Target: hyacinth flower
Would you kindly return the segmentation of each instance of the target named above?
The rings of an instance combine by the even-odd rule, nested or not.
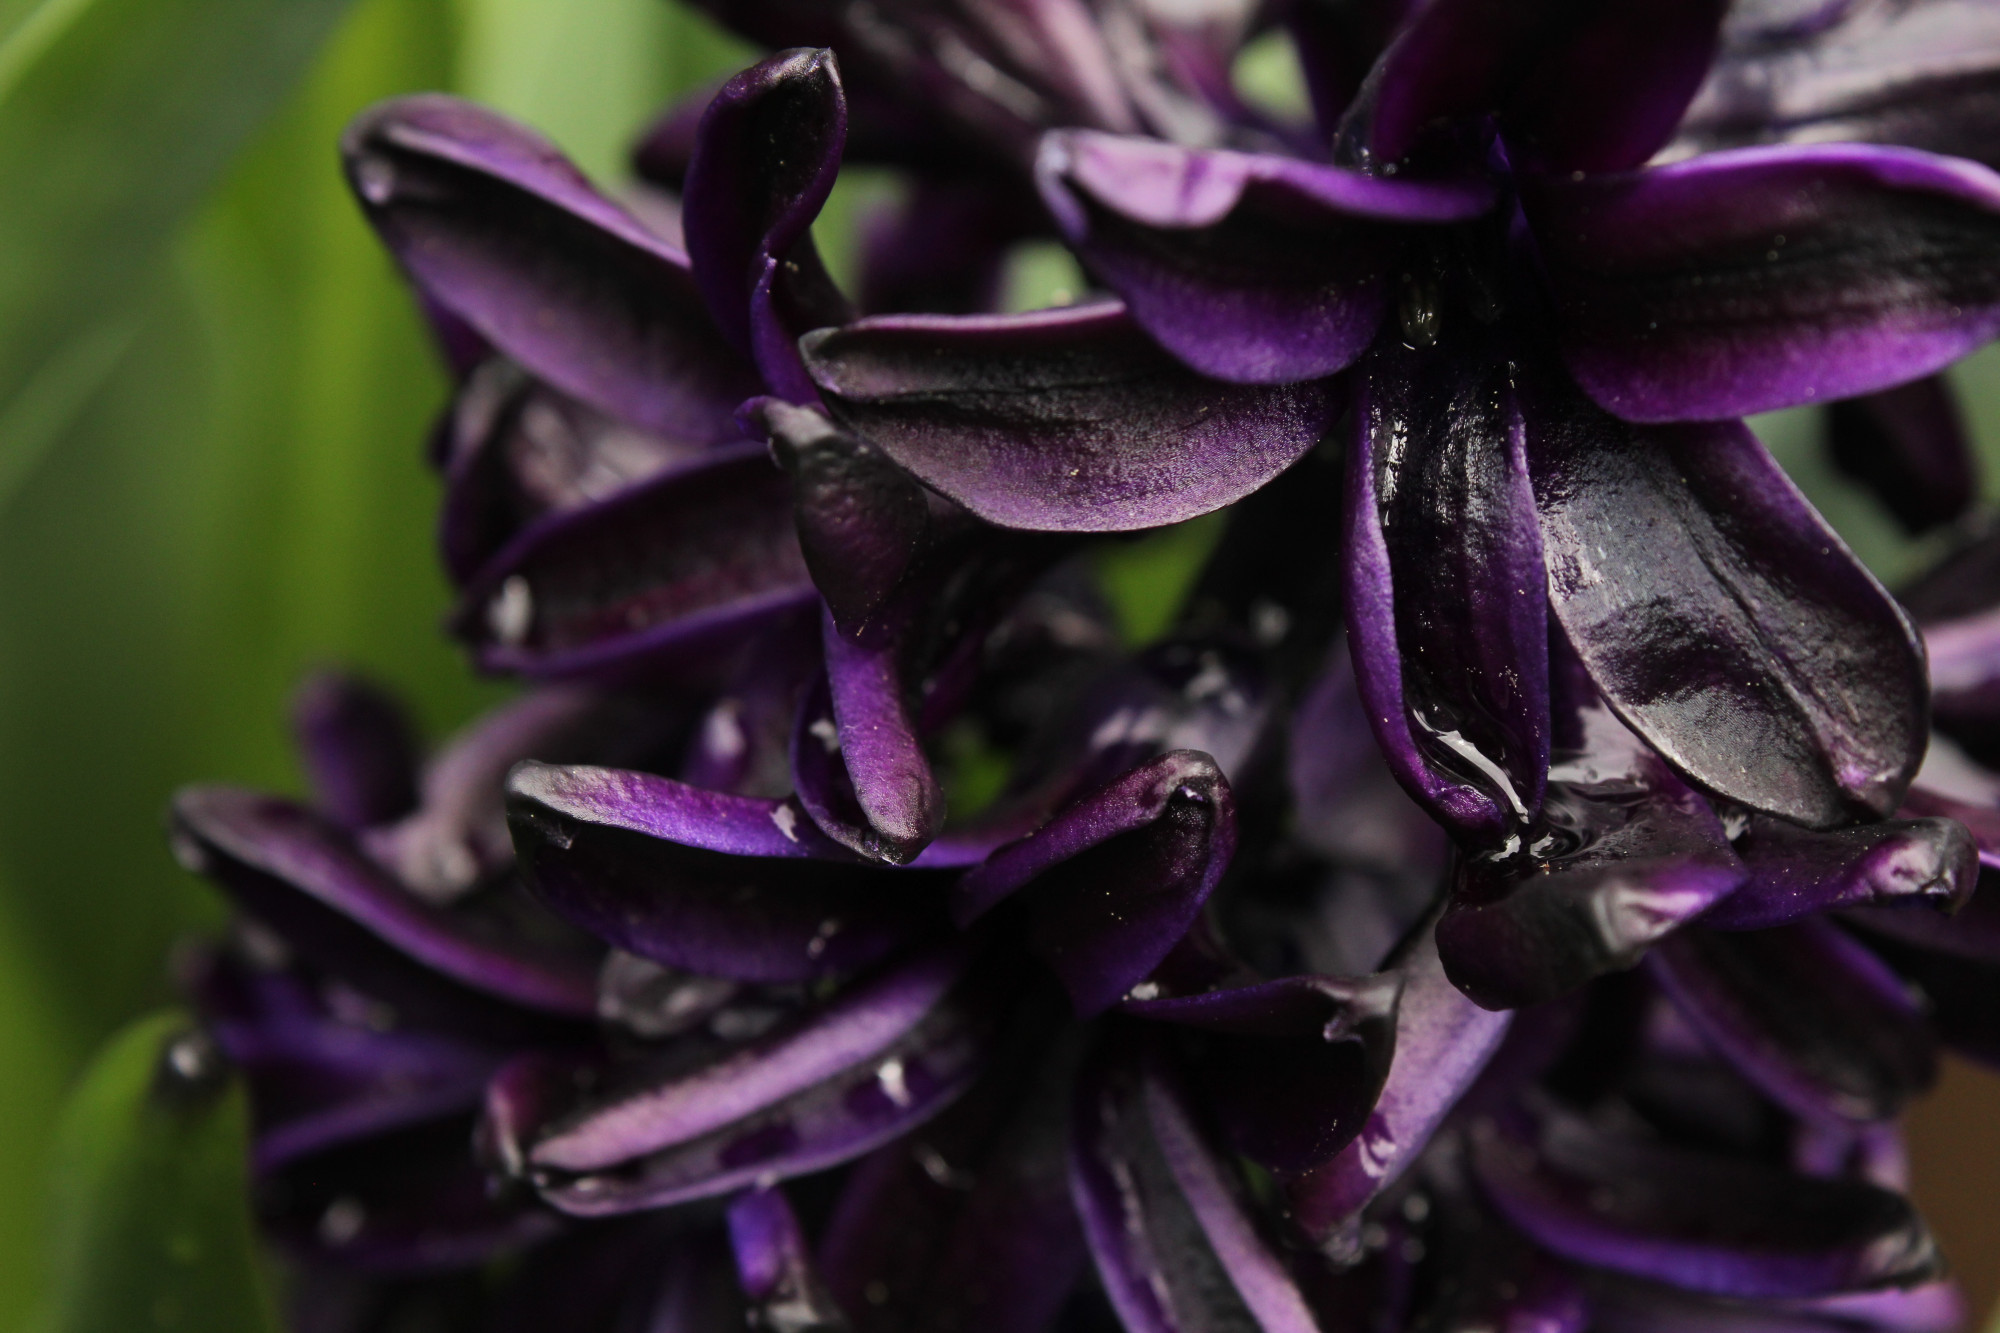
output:
[[[685,250],[591,190],[525,132],[457,102],[392,103],[349,137],[355,186],[447,336],[515,395],[483,421],[461,393],[451,482],[468,596],[460,624],[484,666],[551,680],[416,770],[394,715],[351,686],[321,690],[302,719],[319,808],[203,790],[176,803],[177,843],[260,923],[189,969],[206,1013],[253,1081],[270,1226],[307,1260],[319,1327],[606,1328],[1041,1328],[1114,1316],[1130,1330],[1430,1326],[1444,1319],[1643,1329],[1708,1322],[1942,1331],[1958,1316],[1932,1244],[1904,1198],[1893,1116],[1931,1078],[1939,1040],[1992,1059],[1993,906],[1972,893],[1980,857],[1996,855],[1978,768],[1928,773],[1895,816],[1808,827],[1704,779],[1623,704],[1566,620],[1537,619],[1547,695],[1540,811],[1520,858],[1457,820],[1380,732],[1366,603],[1339,616],[1340,544],[1300,541],[1340,505],[1339,464],[1317,450],[1353,388],[1328,378],[1250,385],[1193,373],[1120,306],[968,320],[898,317],[830,330],[805,227],[839,156],[837,68],[811,52],[780,55],[730,82],[702,115],[680,205]],[[1238,502],[1168,639],[1120,654],[1061,537],[1006,535],[992,504],[1073,532],[1152,526]],[[1731,577],[1818,542],[1830,560],[1765,603],[1849,611],[1914,655],[1907,622],[1758,454],[1754,516],[1665,508]],[[953,715],[1012,732],[1015,765],[997,799],[946,823],[929,772],[937,729]],[[907,461],[913,447],[949,451],[1007,484],[968,499]],[[656,510],[647,497],[734,449],[743,468]],[[1665,529],[1642,487],[1598,503],[1635,532]],[[1249,481],[1185,463],[1190,438],[1265,471]],[[747,519],[720,533],[691,519],[739,501],[762,547],[739,561]],[[1526,389],[1594,412],[1551,363]],[[1477,190],[1420,182],[1452,207]]]

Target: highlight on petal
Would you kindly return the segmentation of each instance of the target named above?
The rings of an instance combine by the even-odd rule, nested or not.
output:
[[[967,974],[962,952],[947,950],[920,957],[847,990],[818,1011],[691,1068],[626,1069],[549,1120],[490,1105],[489,1117],[529,1125],[522,1167],[550,1203],[572,1215],[599,1216],[663,1207],[839,1165],[908,1132],[948,1106],[977,1076],[991,1039],[991,980]],[[538,1102],[548,1095],[540,1090],[513,1090],[509,1095]]]
[[[790,802],[727,795],[636,772],[528,763],[516,768],[508,783],[508,810],[524,874],[550,909],[623,950],[704,975],[775,984],[853,973],[940,924],[940,911],[926,902],[937,889],[870,871],[826,837]]]
[[[1804,1119],[1873,1122],[1889,1119],[1936,1079],[1936,1047],[1907,988],[1877,957],[1826,919],[1808,918],[1780,928],[1746,932],[1686,931],[1654,951],[1649,971],[1691,1026],[1765,1094]]]
[[[546,140],[488,110],[432,93],[389,101],[364,114],[347,129],[342,146],[349,179],[366,215],[413,280],[430,298],[537,377],[607,412],[667,436],[700,438],[757,388],[752,368],[717,338],[681,252],[650,234],[631,214],[602,196]]]
[[[852,313],[822,265],[810,228],[831,191],[846,137],[846,105],[837,62],[831,51],[800,48],[773,55],[727,80],[703,112],[684,186],[683,226],[695,281],[725,340],[754,361],[766,382],[781,398],[810,403],[815,393],[798,359],[797,337],[814,328],[844,322]]]
[[[1509,854],[1462,857],[1450,905],[1437,927],[1438,947],[1453,983],[1485,1008],[1513,1008],[1552,999],[1605,973],[1631,967],[1653,946],[1727,897],[1744,882],[1746,872],[1709,805],[1656,763],[1625,771],[1581,772],[1567,764],[1553,768],[1542,821],[1522,836],[1533,841]]]
[[[434,906],[401,887],[336,828],[292,801],[221,787],[197,787],[178,792],[169,815],[177,854],[188,868],[215,878],[252,916],[282,936],[301,955],[341,977],[397,979],[420,967],[476,993],[553,1014],[588,1018],[595,1010],[595,959],[481,931],[475,919]]]
[[[1817,833],[1767,816],[1755,816],[1734,847],[1751,872],[1745,884],[1707,913],[1702,925],[1714,930],[1757,930],[1780,925],[1836,907],[1922,904],[1953,912],[1972,895],[1979,874],[1980,852],[1967,828],[1950,818],[1899,819]],[[1913,788],[1905,811],[1921,794]]]
[[[2000,15],[1981,0],[1925,0],[1921,3],[1825,3],[1804,7],[1802,16],[1739,6],[1725,30],[1725,43],[1663,158],[1674,159],[1749,144],[1859,142],[1895,144],[1988,163],[2000,161]]]
[[[1547,616],[1541,532],[1537,525],[1511,366],[1482,340],[1412,350],[1387,337],[1364,365],[1349,464],[1346,600],[1356,683],[1389,766],[1405,788],[1454,834],[1493,836],[1532,819],[1541,802],[1549,754]]]
[[[1510,1129],[1487,1120],[1473,1130],[1473,1163],[1482,1189],[1502,1216],[1545,1248],[1572,1261],[1707,1293],[1747,1298],[1810,1297],[1921,1281],[1936,1275],[1941,1264],[1934,1243],[1906,1198],[1870,1183],[1799,1177],[1754,1160],[1718,1155],[1612,1134],[1568,1113],[1549,1111],[1536,1124]]]
[[[1397,1010],[1394,1055],[1382,1092],[1359,1135],[1331,1161],[1292,1183],[1287,1192],[1294,1218],[1315,1240],[1347,1242],[1360,1209],[1403,1175],[1497,1051],[1514,1015],[1480,1008],[1456,988],[1445,975],[1431,930],[1424,930],[1393,967],[1405,978]]]
[[[1681,773],[1708,789],[1747,806],[1819,828],[1843,823],[1854,813],[1887,815],[1897,807],[1926,746],[1924,654],[1907,617],[1818,516],[1754,437],[1739,422],[1645,428],[1620,422],[1567,390],[1557,390],[1528,417],[1528,457],[1541,521],[1552,608],[1598,689],[1620,718]]]
[[[1558,310],[1563,356],[1582,387],[1608,410],[1632,421],[1708,421],[1871,393],[1931,374],[1994,338],[2000,324],[2000,176],[1974,163],[1899,148],[1835,145],[1731,150],[1634,173],[1543,180],[1524,193]]]
[[[816,598],[795,537],[785,479],[757,445],[745,441],[663,474],[598,505],[551,518],[524,531],[491,559],[461,597],[452,628],[471,644],[482,668],[547,678],[617,680],[650,672],[702,672],[748,636],[809,608]]]
[[[902,625],[883,625],[850,640],[827,614],[823,619],[822,645],[826,662],[826,704],[833,720],[839,767],[864,823],[852,832],[853,844],[865,853],[900,865],[913,859],[940,832],[945,814],[944,797],[920,738],[915,702],[904,681],[908,646]],[[794,772],[804,772],[807,757],[835,764],[821,734],[806,735],[824,719],[815,719],[794,735]]]
[[[1120,305],[1102,303],[1023,315],[883,317],[809,335],[801,343],[807,365],[834,419],[931,487],[997,526],[1047,531],[1126,531],[1179,522],[1227,505],[1264,485],[1318,443],[1339,412],[1338,391],[1325,381],[1275,386],[1233,385],[1198,377],[1152,343]]]
[[[1225,872],[1236,846],[1235,801],[1228,784],[1207,754],[1173,750],[1072,803],[1036,832],[998,851],[959,880],[952,893],[952,913],[964,925],[1018,894],[1029,919],[1029,943],[1060,977],[1078,1013],[1088,1016],[1108,1007],[1141,981],[1185,934]]]
[[[1331,375],[1353,362],[1372,342],[1385,310],[1387,287],[1401,256],[1400,226],[1460,222],[1491,208],[1494,194],[1487,182],[1405,182],[1281,155],[1187,148],[1159,140],[1060,130],[1044,138],[1036,162],[1036,178],[1051,213],[1087,265],[1125,301],[1132,318],[1167,350],[1202,374],[1237,383],[1281,384]]]

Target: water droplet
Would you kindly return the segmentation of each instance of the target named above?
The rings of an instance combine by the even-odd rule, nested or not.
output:
[[[341,1196],[330,1203],[320,1217],[317,1228],[319,1239],[328,1246],[338,1248],[351,1242],[359,1235],[366,1223],[366,1211],[364,1205],[352,1196]]]
[[[497,640],[506,647],[519,647],[525,642],[533,623],[534,609],[532,590],[526,578],[518,574],[509,577],[489,604],[488,611],[489,628]]]
[[[360,158],[356,168],[357,186],[364,199],[376,206],[386,205],[394,197],[397,181],[396,169],[388,158],[376,154]]]

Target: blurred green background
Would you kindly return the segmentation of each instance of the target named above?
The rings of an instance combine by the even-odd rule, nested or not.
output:
[[[359,221],[337,173],[335,139],[357,109],[399,91],[448,88],[534,123],[599,178],[616,180],[630,136],[665,102],[748,58],[749,50],[666,0],[0,0],[0,1333],[25,1327],[46,1282],[52,1138],[65,1097],[94,1050],[132,1018],[171,1000],[166,963],[175,938],[220,918],[219,901],[173,866],[160,839],[160,810],[174,785],[197,778],[297,789],[283,721],[289,691],[307,668],[332,662],[361,668],[401,690],[435,739],[499,694],[471,677],[437,631],[447,594],[431,555],[436,484],[420,462],[421,442],[446,388],[391,266]],[[1925,553],[1897,540],[1884,515],[1817,462],[1810,415],[1759,423],[1817,501],[1888,578],[1902,575]],[[122,1040],[76,1101],[71,1140],[101,1122],[121,1087],[141,1088],[158,1025]],[[1106,566],[1134,606],[1199,544],[1167,538]],[[1263,46],[1243,70],[1259,100],[1296,104],[1280,52]],[[836,262],[856,211],[883,186],[872,178],[842,192],[822,226]],[[2000,396],[1984,390],[1990,359],[1962,371],[1988,446],[2000,441]],[[1059,255],[1024,255],[1018,282],[1051,291],[1075,281]],[[98,1174],[70,1146],[62,1170]]]

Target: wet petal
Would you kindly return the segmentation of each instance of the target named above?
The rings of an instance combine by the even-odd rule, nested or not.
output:
[[[664,666],[698,670],[754,633],[809,608],[816,598],[796,541],[785,479],[756,444],[745,442],[666,473],[590,508],[551,518],[528,529],[492,558],[461,598],[453,629],[471,644],[482,668],[552,678],[616,679]]]
[[[1844,473],[1863,483],[1912,535],[1919,534],[1961,517],[1979,497],[1979,461],[1952,393],[1943,376],[1932,376],[1862,398],[1834,403],[1827,414],[1831,457]]]
[[[1974,892],[1981,854],[1964,826],[1948,818],[1902,819],[1824,832],[1809,831],[1781,820],[1757,816],[1734,847],[1749,868],[1750,879],[1702,918],[1704,927],[1720,930],[1755,930],[1778,925],[1834,907],[1921,903],[1954,912]]]
[[[847,991],[815,1014],[692,1070],[651,1077],[642,1069],[543,1126],[527,1154],[527,1170],[549,1201],[566,1212],[594,1216],[658,1207],[836,1166],[909,1131],[951,1103],[976,1077],[991,1034],[986,984],[975,976],[959,985],[963,957],[948,952],[926,956]]]
[[[1120,1007],[1126,1013],[1216,1035],[1189,1056],[1201,1087],[1207,1090],[1225,1134],[1235,1148],[1286,1180],[1324,1164],[1350,1143],[1375,1105],[1389,1071],[1394,1051],[1397,1003],[1406,978],[1390,973],[1364,978],[1302,976],[1185,996],[1127,1000]]]
[[[587,1017],[595,1011],[595,959],[548,951],[478,930],[475,919],[435,907],[403,889],[356,849],[346,836],[294,802],[227,788],[186,788],[176,796],[171,812],[172,835],[185,865],[214,878],[254,917],[280,934],[293,949],[339,976],[362,978],[406,973],[413,962],[476,992],[551,1013]]]
[[[1870,393],[1930,374],[1989,341],[2000,328],[2000,176],[1974,163],[1895,148],[1840,146],[1733,150],[1632,174],[1546,180],[1525,195],[1558,307],[1565,360],[1593,399],[1635,422],[1711,420]]]
[[[1073,1197],[1103,1287],[1125,1328],[1136,1333],[1184,1333],[1216,1327],[1258,1328],[1268,1333],[1314,1333],[1320,1326],[1284,1256],[1262,1240],[1239,1183],[1224,1160],[1203,1139],[1184,1094],[1152,1060],[1112,1062],[1099,1059],[1079,1084],[1070,1170]]]
[[[2000,868],[2000,809],[1954,798],[1920,785],[1911,788],[1899,813],[1906,820],[1914,819],[1927,827],[1941,820],[1957,824],[1972,839],[1979,866]],[[1954,864],[1943,855],[1949,835],[1939,833],[1940,864]],[[1899,876],[1897,883],[1908,882]]]
[[[1602,974],[1631,967],[1654,945],[1731,894],[1747,875],[1708,804],[1656,763],[1633,774],[1604,773],[1601,781],[1573,782],[1563,768],[1554,769],[1541,824],[1524,836],[1535,841],[1504,856],[1462,857],[1451,904],[1436,930],[1447,974],[1472,999],[1488,1008],[1512,1008],[1553,999]]]
[[[1051,531],[1124,531],[1178,522],[1219,508],[1257,489],[1314,446],[1338,413],[1338,391],[1326,381],[1268,387],[1233,385],[1199,378],[1158,348],[1115,303],[1010,316],[905,316],[874,319],[804,339],[805,360],[835,419],[927,484],[998,526]]]
[[[1170,752],[1074,802],[1035,833],[998,851],[960,880],[953,892],[953,913],[962,924],[975,920],[1015,893],[1023,895],[1031,944],[1063,981],[1079,1014],[1093,1014],[1115,1002],[1153,969],[1189,928],[1227,867],[1236,844],[1235,798],[1209,756],[1186,750]]]
[[[754,372],[719,339],[702,305],[683,254],[656,238],[626,211],[602,197],[546,140],[488,111],[447,96],[424,95],[387,102],[355,121],[342,141],[349,178],[367,216],[413,279],[430,297],[540,379],[644,428],[675,436],[701,438],[757,387]]]
[[[1288,1192],[1294,1217],[1309,1234],[1322,1241],[1338,1236],[1369,1201],[1397,1180],[1424,1149],[1439,1126],[1496,1052],[1511,1023],[1511,1013],[1484,1010],[1465,997],[1445,976],[1431,932],[1426,930],[1394,968],[1405,980],[1397,1011],[1394,1057],[1383,1089],[1359,1136],[1332,1161],[1292,1184]]]
[[[1035,174],[1049,209],[1086,264],[1124,300],[1133,319],[1169,351],[1202,374],[1239,383],[1281,384],[1331,375],[1353,362],[1372,341],[1385,309],[1387,280],[1400,255],[1400,226],[1454,222],[1476,216],[1492,206],[1492,190],[1483,183],[1407,183],[1285,156],[1191,149],[1156,140],[1070,130],[1043,139]]]
[[[1935,1080],[1936,1052],[1916,1004],[1901,981],[1863,946],[1828,922],[1814,918],[1771,930],[1735,933],[1689,930],[1657,950],[1650,971],[1689,1022],[1748,1079],[1784,1107],[1807,1119],[1886,1120]]]
[[[798,358],[797,337],[813,328],[844,322],[852,314],[821,263],[810,228],[833,185],[846,135],[846,107],[837,63],[829,50],[794,49],[768,58],[727,80],[704,112],[685,182],[683,224],[695,279],[724,339],[755,362],[767,384],[780,396],[804,404],[816,396]]]
[[[1917,768],[1926,742],[1923,656],[1907,618],[1805,501],[1754,437],[1737,422],[1646,429],[1621,423],[1569,392],[1538,405],[1529,418],[1529,464],[1540,512],[1552,608],[1596,684],[1621,718],[1677,769],[1704,787],[1754,808],[1820,827],[1844,822],[1851,812],[1891,813]]]
[[[1758,1162],[1614,1136],[1568,1114],[1550,1113],[1538,1128],[1517,1135],[1487,1121],[1475,1131],[1473,1159],[1481,1185],[1501,1215],[1546,1248],[1574,1261],[1705,1292],[1740,1297],[1816,1296],[1870,1287],[1912,1283],[1935,1275],[1940,1263],[1934,1244],[1907,1200],[1892,1192],[1853,1180],[1820,1180],[1795,1176]]]
[[[309,678],[292,699],[292,723],[317,806],[334,821],[354,830],[398,820],[416,806],[417,743],[408,718],[396,700],[368,682],[335,672],[321,672]]]
[[[937,924],[938,912],[923,905],[936,886],[890,880],[855,863],[851,855],[820,834],[794,804],[707,791],[652,775],[619,770],[526,763],[515,769],[508,786],[510,817],[524,872],[550,908],[619,948],[701,974],[761,982],[790,982],[854,972]]]
[[[1510,365],[1479,344],[1411,349],[1388,337],[1365,365],[1349,467],[1347,603],[1356,682],[1396,779],[1446,826],[1459,834],[1492,834],[1530,819],[1540,804],[1548,760],[1547,609],[1541,548]]]

